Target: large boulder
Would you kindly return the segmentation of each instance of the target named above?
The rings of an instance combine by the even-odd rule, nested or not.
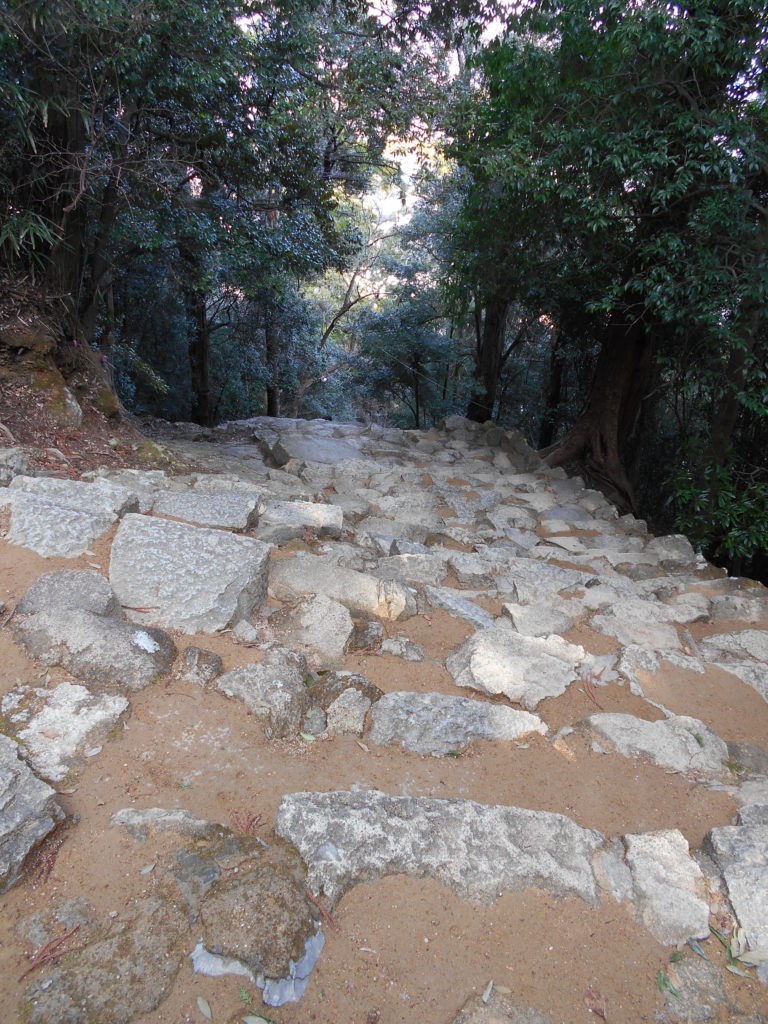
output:
[[[542,700],[562,694],[570,683],[577,678],[578,667],[585,658],[585,651],[555,635],[544,637],[531,637],[518,634],[510,623],[500,622],[472,635],[446,659],[446,666],[457,685],[492,694],[503,694],[528,709],[534,709]]]
[[[60,665],[76,677],[99,690],[140,690],[168,672],[176,656],[176,648],[169,636],[160,630],[144,628],[122,621],[97,615],[87,610],[62,608],[57,611],[41,611],[19,622],[14,635],[32,657],[45,665]]]
[[[247,618],[260,607],[266,596],[270,547],[252,538],[175,522],[157,520],[141,515],[129,515],[122,521],[112,546],[109,580],[129,617],[136,622],[177,628],[186,633],[212,632]]]

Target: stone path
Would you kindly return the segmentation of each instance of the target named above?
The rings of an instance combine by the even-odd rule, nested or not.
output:
[[[338,904],[354,887],[388,875],[433,879],[468,900],[497,901],[503,894],[530,890],[594,908],[623,904],[660,946],[689,951],[658,974],[665,1021],[766,1020],[768,969],[768,743],[748,744],[644,691],[664,668],[749,689],[758,705],[768,701],[768,593],[748,581],[730,580],[706,565],[684,537],[651,538],[641,520],[618,515],[599,493],[544,467],[520,436],[450,416],[442,433],[287,420],[248,420],[253,444],[228,443],[226,426],[203,442],[184,437],[166,443],[205,471],[175,478],[156,472],[100,471],[84,482],[13,475],[0,494],[9,521],[3,551],[32,551],[50,564],[6,612],[7,629],[21,653],[44,670],[37,680],[6,680],[0,693],[0,888],[9,900],[36,850],[59,834],[65,800],[130,729],[140,696],[176,686],[200,704],[193,725],[215,730],[218,701],[227,699],[261,744],[356,744],[362,752],[386,748],[394,759],[420,756],[429,766],[484,750],[512,751],[540,743],[574,760],[582,750],[603,755],[607,774],[621,759],[682,776],[694,792],[730,795],[739,809],[735,821],[712,821],[699,850],[675,827],[608,832],[582,826],[565,814],[515,804],[513,791],[490,801],[384,791],[370,785],[301,791],[283,788],[270,843],[259,837],[257,816],[201,819],[178,799],[174,806],[114,807],[109,824],[133,850],[152,839],[160,851],[144,869],[153,886],[105,925],[84,891],[19,922],[14,933],[39,948],[76,927],[79,948],[59,961],[51,956],[12,994],[29,1024],[82,1024],[163,1021],[180,972],[240,978],[270,1007],[304,1006]],[[481,995],[456,992],[457,1021],[552,1021],[543,990],[530,1004],[494,984]],[[713,957],[695,958],[713,923],[728,933],[728,967],[748,979],[757,1015],[747,1015],[712,983]],[[382,687],[349,667],[355,659],[392,658],[418,686]],[[425,654],[413,625],[441,615],[454,624],[455,638],[440,660]],[[579,691],[594,711],[556,724],[554,709]],[[601,691],[632,701],[633,713],[602,710]],[[239,647],[236,667],[218,654],[222,639]],[[194,1019],[210,1019],[210,1003],[200,999]],[[109,565],[89,562],[99,544]],[[242,1020],[269,1020],[255,1009]]]

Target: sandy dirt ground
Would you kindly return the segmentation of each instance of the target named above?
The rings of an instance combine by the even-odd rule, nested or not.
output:
[[[202,818],[231,825],[233,815],[259,815],[257,835],[269,844],[280,843],[272,828],[283,793],[376,788],[391,794],[451,797],[558,812],[610,836],[676,827],[695,849],[710,828],[731,823],[738,809],[730,796],[649,764],[594,752],[577,731],[555,744],[540,736],[516,742],[477,742],[455,757],[424,757],[343,736],[332,740],[268,742],[240,703],[170,677],[133,696],[124,727],[57,788],[69,824],[44,845],[23,880],[0,901],[0,1021],[14,1024],[27,980],[19,981],[35,948],[19,935],[20,922],[63,897],[86,897],[104,922],[130,917],[132,899],[153,893],[153,872],[141,873],[180,841],[167,836],[140,843],[107,823],[120,808],[183,808]],[[278,1009],[263,1008],[258,990],[233,977],[214,979],[192,974],[187,958],[168,999],[152,1014],[135,1018],[136,1024],[205,1024],[196,998],[204,997],[217,1024],[235,1024],[249,1014],[285,1024],[449,1024],[469,995],[482,992],[490,980],[511,990],[517,1002],[549,1012],[555,1022],[633,1024],[655,1021],[667,1003],[656,981],[675,951],[661,946],[635,922],[631,906],[607,901],[595,910],[575,899],[557,900],[533,890],[503,895],[490,905],[463,899],[431,879],[389,877],[351,889],[334,910],[335,929],[326,928],[327,944],[302,1003]],[[710,667],[703,677],[666,665],[641,680],[648,695],[677,712],[698,716],[724,739],[768,745],[768,704],[731,674]],[[389,636],[405,636],[422,645],[427,660],[412,664],[388,655],[350,655],[344,667],[361,673],[385,691],[410,690],[462,695],[443,666],[445,657],[471,630],[467,624],[438,611],[386,626]],[[652,720],[662,715],[618,684],[593,687],[576,682],[561,697],[543,702],[537,710],[553,733],[599,710],[625,712]],[[78,559],[45,559],[0,540],[0,598],[10,611],[39,574],[61,568],[98,568],[107,575],[109,535]],[[59,669],[42,670],[13,643],[12,622],[0,631],[0,695],[22,682],[52,687],[69,676]],[[194,643],[220,653],[226,670],[259,659],[262,653],[226,634],[174,638],[180,648]],[[720,1017],[721,1024],[735,1013],[768,1015],[768,987],[727,974],[727,992],[735,1009]],[[611,649],[611,639],[577,628],[566,637],[599,654]],[[722,966],[722,950],[713,938],[703,944],[708,956]],[[714,922],[723,910],[715,893],[711,905]],[[735,622],[733,628],[761,628]]]

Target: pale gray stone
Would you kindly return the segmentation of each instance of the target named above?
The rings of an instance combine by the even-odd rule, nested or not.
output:
[[[716,634],[704,638],[701,642],[702,655],[709,660],[724,658],[722,660],[752,658],[764,665],[768,662],[768,631],[758,630],[745,630],[737,632]]]
[[[249,712],[264,721],[264,734],[267,739],[280,738],[297,734],[310,704],[309,691],[305,685],[306,663],[301,656],[290,651],[278,649],[269,652],[262,663],[249,665],[230,671],[219,677],[215,684],[215,689],[228,696],[242,700]]]
[[[391,692],[386,694],[373,706],[370,739],[378,745],[398,745],[418,754],[439,756],[458,751],[474,740],[512,740],[534,732],[545,736],[548,728],[538,717],[527,712],[465,698],[447,696],[436,693]]]
[[[625,757],[644,757],[663,767],[682,773],[696,773],[715,778],[723,777],[728,773],[723,764],[728,758],[728,746],[700,720],[686,716],[674,716],[658,721],[650,722],[631,715],[607,713],[598,713],[587,718],[585,723],[591,732]]]
[[[176,656],[176,647],[168,636],[160,630],[143,628],[124,621],[104,617],[79,609],[62,609],[37,613],[18,623],[13,637],[23,645],[29,654],[44,665],[60,665],[77,678],[100,690],[117,689],[140,690],[165,674],[170,668]]]
[[[460,586],[475,589],[495,588],[495,579],[491,567],[481,555],[458,552],[448,553],[448,563],[453,570]]]
[[[554,598],[548,601],[542,601],[527,605],[506,603],[502,607],[502,614],[509,619],[517,632],[528,636],[543,637],[556,633],[564,633],[574,625],[575,617],[573,612],[577,610],[574,606],[576,602],[568,602]]]
[[[75,558],[87,551],[94,542],[111,528],[117,519],[115,513],[104,510],[91,512],[63,506],[33,494],[1,488],[0,493],[0,506],[11,504],[11,520],[6,539],[9,543],[30,549],[42,557]]]
[[[283,796],[276,819],[276,833],[296,845],[308,866],[310,886],[334,904],[352,885],[391,874],[406,874],[418,877],[429,876],[465,895],[493,900],[501,893],[535,887],[557,897],[576,895],[595,906],[599,899],[590,859],[603,842],[601,833],[581,828],[563,815],[504,806],[486,806],[470,801],[424,797],[396,797],[374,792],[297,793]]]
[[[121,517],[127,513],[137,511],[139,506],[137,495],[128,489],[101,479],[91,482],[87,482],[47,477],[35,477],[15,476],[9,487],[12,492],[19,491],[32,495],[44,501],[64,507],[90,513],[96,512],[111,513],[114,518]]]
[[[81,763],[86,752],[98,745],[114,730],[121,725],[129,706],[128,699],[118,695],[92,694],[83,686],[64,682],[51,689],[28,687],[19,687],[6,694],[0,705],[15,732],[16,738],[24,744],[27,760],[35,771],[45,778],[57,782],[65,778],[71,769]]]
[[[768,803],[760,804],[749,804],[740,808],[737,822],[741,825],[747,825],[768,826]]]
[[[425,597],[431,606],[443,610],[456,617],[463,619],[479,629],[493,626],[495,619],[491,614],[469,599],[459,591],[444,587],[425,586],[424,591]]]
[[[159,492],[172,487],[179,488],[188,482],[188,478],[169,478],[165,472],[161,470],[111,469],[102,467],[91,473],[83,474],[83,479],[103,479],[109,482],[126,488],[137,496],[139,503],[139,513],[149,513]]]
[[[167,490],[158,495],[153,504],[152,510],[154,514],[169,517],[202,526],[242,531],[250,529],[257,524],[261,507],[259,498],[256,494],[226,493]]]
[[[435,585],[441,583],[447,572],[447,555],[429,553],[425,554],[402,554],[381,558],[372,572],[378,577],[390,579],[400,579],[417,583]]]
[[[668,535],[651,539],[646,546],[646,552],[657,558],[660,562],[683,566],[694,566],[696,562],[696,554],[689,540],[683,535]]]
[[[655,650],[679,650],[681,646],[677,631],[672,624],[659,621],[654,622],[631,616],[626,618],[620,617],[612,611],[593,615],[590,624],[592,628],[606,635],[613,636],[625,647],[635,645]],[[645,602],[635,602],[639,605]]]
[[[169,993],[181,963],[180,941],[187,933],[189,925],[185,915],[171,904],[154,896],[129,905],[125,920],[114,922],[109,937],[92,943],[49,971],[26,989],[23,998],[29,1009],[28,1024],[90,1024],[97,1021],[108,1021],[112,1024],[125,1024],[138,1015],[151,1013]]]
[[[510,623],[500,622],[472,635],[446,659],[446,667],[458,685],[493,694],[500,693],[532,710],[544,699],[560,695],[577,676],[578,667],[585,657],[584,648],[570,644],[557,635],[544,638],[523,636],[515,631]]]
[[[340,694],[327,708],[326,725],[323,735],[327,737],[344,734],[361,735],[364,730],[366,716],[372,705],[370,699],[353,687],[349,687]]]
[[[275,543],[285,543],[291,539],[301,537],[306,530],[312,530],[319,538],[339,538],[343,528],[343,510],[336,505],[298,501],[283,501],[267,500],[256,533],[259,538]]]
[[[122,611],[112,588],[106,579],[99,572],[87,570],[59,570],[39,577],[27,591],[16,607],[17,614],[32,614],[43,611],[58,611],[74,609],[85,610],[101,616],[122,618]]]
[[[65,817],[56,800],[55,791],[35,775],[21,758],[19,745],[0,733],[0,893],[7,891],[18,879],[27,856],[55,827]]]
[[[14,476],[19,475],[29,475],[29,464],[25,453],[22,448],[16,447],[0,450],[0,486],[7,486]]]
[[[309,595],[290,607],[279,611],[270,618],[270,625],[280,633],[288,646],[300,650],[314,668],[324,669],[339,667],[349,646],[355,628],[349,610],[342,604],[324,595]]]
[[[403,584],[394,580],[383,580],[369,574],[333,565],[319,556],[308,555],[276,561],[271,567],[269,587],[269,595],[280,600],[294,600],[310,593],[322,594],[339,602],[352,611],[371,614],[384,619],[404,619],[416,613],[416,603],[413,593]]]
[[[401,517],[397,520],[374,516],[369,516],[360,521],[357,526],[358,539],[364,535],[390,538],[391,540],[400,539],[424,543],[430,536],[446,532],[443,521],[434,516],[429,522],[407,520]]]
[[[141,809],[130,807],[115,812],[109,820],[109,827],[122,827],[134,838],[140,841],[146,841],[149,837],[159,833],[170,832],[183,836],[192,836],[198,838],[209,838],[221,834],[225,829],[221,825],[201,819],[182,809],[153,808]]]
[[[727,888],[729,900],[740,925],[744,928],[749,948],[768,955],[768,823],[712,828],[705,838],[704,849],[710,854],[722,873]],[[768,981],[768,972],[763,966],[761,973],[763,980]]]
[[[626,860],[631,872],[635,897],[634,901],[638,920],[663,945],[676,945],[692,938],[699,939],[709,937],[709,906],[705,898],[704,877],[702,871],[690,855],[686,838],[677,830],[662,830],[651,833],[625,836]]]
[[[112,545],[110,568],[110,582],[130,618],[137,622],[164,625],[187,633],[212,632],[249,617],[266,599],[270,547],[255,539],[210,529],[129,514],[122,522]]]
[[[768,618],[768,594],[759,593],[758,595],[736,594],[727,594],[714,597],[711,601],[711,616],[713,620],[722,619],[736,619],[752,623]]]

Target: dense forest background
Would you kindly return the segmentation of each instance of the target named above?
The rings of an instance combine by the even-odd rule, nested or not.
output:
[[[374,419],[422,429],[455,412],[521,429],[552,466],[562,465],[662,529],[683,529],[708,556],[736,572],[768,577],[768,110],[765,79],[768,18],[759,0],[710,0],[682,5],[654,0],[532,0],[527,3],[329,0],[0,0],[0,283],[7,308],[27,300],[56,325],[59,365],[70,371],[84,354],[129,411],[202,424],[260,415]]]

